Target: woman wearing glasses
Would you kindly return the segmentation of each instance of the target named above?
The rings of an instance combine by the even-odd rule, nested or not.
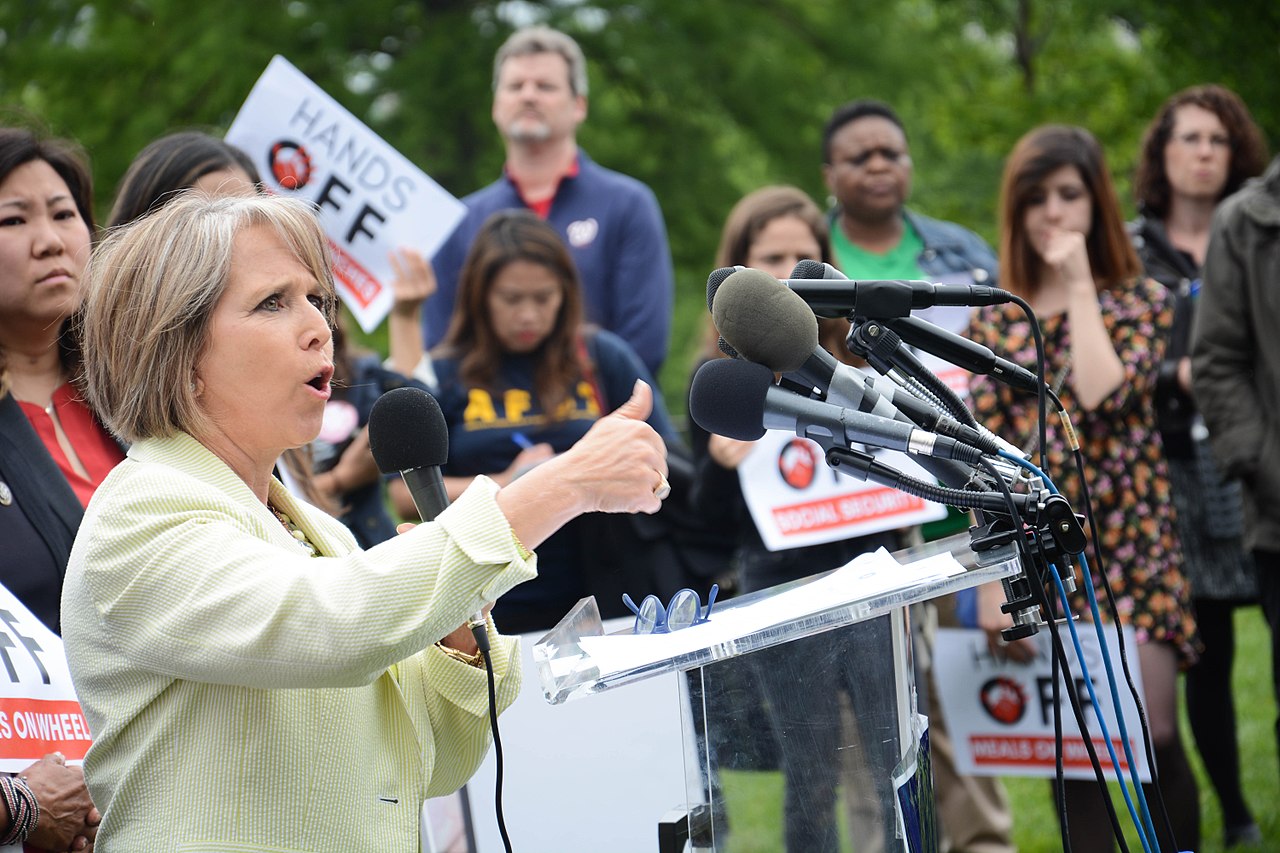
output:
[[[1188,715],[1195,740],[1222,808],[1226,846],[1262,840],[1242,792],[1231,680],[1234,645],[1233,612],[1238,606],[1258,600],[1252,558],[1243,546],[1241,494],[1238,481],[1226,481],[1209,454],[1206,431],[1191,392],[1190,339],[1212,218],[1218,203],[1264,170],[1267,159],[1262,134],[1238,96],[1221,86],[1205,85],[1183,90],[1168,99],[1147,128],[1135,179],[1135,195],[1141,215],[1129,229],[1147,274],[1165,286],[1175,299],[1175,316],[1156,384],[1156,413],[1167,460],[1185,566],[1204,649],[1201,660],[1187,671],[1186,696]]]

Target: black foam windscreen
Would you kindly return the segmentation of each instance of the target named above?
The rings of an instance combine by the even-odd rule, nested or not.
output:
[[[776,279],[761,271],[747,268],[737,271],[727,277],[718,289],[712,309],[713,320],[722,337],[745,359],[765,365],[774,372],[789,372],[797,370],[818,348],[818,327],[816,318],[805,301]]]
[[[695,375],[691,387],[689,405],[690,415],[699,426],[711,433],[746,441],[759,439],[766,433],[763,425],[767,393],[774,380],[773,373],[762,365],[746,361],[726,359],[715,359],[702,365]]]
[[[418,388],[401,387],[383,394],[373,405],[368,424],[370,449],[379,468],[384,474],[442,465],[447,461],[449,448],[448,429],[438,403],[432,395]]]
[[[718,268],[711,273],[708,278],[706,295],[708,311],[712,311],[716,293],[725,280],[735,272],[745,268],[740,266]]]
[[[825,276],[825,268],[823,263],[812,259],[802,259],[796,265],[792,272],[790,278],[795,279],[823,279]]]

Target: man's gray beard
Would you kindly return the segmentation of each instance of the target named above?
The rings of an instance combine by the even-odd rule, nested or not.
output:
[[[543,121],[532,127],[519,121],[510,123],[506,130],[506,138],[514,142],[527,143],[539,143],[547,141],[551,135],[551,128]]]

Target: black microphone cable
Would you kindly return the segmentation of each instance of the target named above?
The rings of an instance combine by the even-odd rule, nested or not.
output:
[[[1152,779],[1150,785],[1154,793],[1161,820],[1170,839],[1175,838],[1170,817],[1163,796],[1153,750],[1149,725],[1141,693],[1137,688],[1133,678],[1116,600],[1107,577],[1107,568],[1098,544],[1099,540],[1095,516],[1092,510],[1089,488],[1084,475],[1085,461],[1080,447],[1074,446],[1073,455],[1080,480],[1085,512],[1093,545],[1092,550],[1097,563],[1117,639],[1122,671],[1129,691],[1135,703],[1144,742],[1144,747]],[[1152,843],[1158,845],[1158,841],[1153,838]]]
[[[511,853],[512,846],[505,822],[502,800],[504,772],[504,757],[498,722],[496,690],[496,678],[492,662],[486,626],[480,625],[472,628],[477,641],[486,670],[489,714],[495,753],[495,803],[496,821],[505,851]]]
[[[1071,439],[1074,462],[1082,484],[1082,498],[1092,537],[1092,552],[1098,563],[1097,571],[1099,571],[1110,610],[1125,679],[1139,716],[1140,729],[1144,738],[1145,754],[1151,767],[1152,783],[1161,812],[1162,821],[1170,839],[1174,838],[1171,823],[1158,783],[1158,776],[1152,751],[1150,733],[1142,701],[1133,680],[1114,594],[1110,587],[1100,549],[1097,528],[1084,471],[1084,458],[1064,410],[1060,409]],[[1101,642],[1101,622],[1093,587],[1092,572],[1086,572],[1085,578],[1091,588],[1085,591],[1089,598],[1096,632],[1099,636],[1099,651],[1107,671],[1107,678],[1122,734],[1127,738],[1122,713],[1118,707],[1119,695],[1109,664],[1110,656],[1105,643]],[[1137,826],[1140,838],[1144,838],[1143,850],[1159,849],[1143,787],[1136,776],[1135,765],[1130,765],[1130,773],[1135,794],[1141,808],[1143,822]],[[1104,781],[1100,776],[1098,780],[1106,802],[1110,805],[1110,796]],[[1132,802],[1125,792],[1125,800],[1133,811]],[[1117,764],[1115,769],[1118,776],[1121,770]],[[1060,589],[1065,602],[1066,593]],[[1091,737],[1085,742],[1091,745]],[[1128,740],[1124,740],[1126,752]],[[1124,783],[1121,779],[1122,791]]]
[[[438,403],[434,397],[420,388],[402,387],[387,392],[379,397],[370,413],[368,428],[370,451],[383,474],[401,473],[423,523],[429,523],[445,510],[449,502],[440,470],[448,458],[448,429]],[[496,771],[495,807],[497,824],[506,850],[511,850],[502,807],[502,790],[504,766],[496,703],[496,683],[485,616],[482,611],[470,616],[467,621],[486,671],[490,725],[495,747]]]
[[[1058,795],[1054,801],[1057,807],[1064,853],[1071,853],[1064,791],[1063,738],[1060,697],[1060,672],[1071,673],[1070,662],[1061,639],[1052,601],[1041,578],[1035,577],[1029,585],[1039,604],[1050,618],[1046,620],[1050,635],[1053,671],[1052,696],[1055,731],[1055,767]],[[1106,794],[1103,798],[1106,810],[1121,853],[1129,853],[1118,815],[1110,798],[1105,775],[1089,732],[1082,704],[1076,690],[1067,690],[1068,699],[1097,780]],[[1014,539],[1025,566],[1035,566],[1032,555],[1023,535],[1021,519],[1012,491],[990,461],[984,458],[978,461],[994,478],[1012,516],[1015,527]]]
[[[1042,331],[1034,311],[1028,303],[1020,297],[1014,296],[1012,301],[1019,306],[1027,317],[1036,347],[1038,386],[1038,437],[1041,468],[1045,466],[1047,450],[1047,415],[1048,403],[1051,399],[1059,416],[1073,455],[1073,460],[1080,483],[1084,511],[1090,530],[1091,550],[1096,562],[1108,608],[1116,635],[1122,670],[1126,684],[1135,704],[1144,741],[1144,748],[1152,778],[1151,787],[1155,794],[1162,822],[1169,837],[1173,839],[1172,825],[1158,780],[1148,721],[1143,700],[1133,678],[1117,603],[1108,579],[1106,562],[1099,546],[1099,536],[1086,474],[1086,465],[1073,424],[1057,393],[1044,382],[1046,358]],[[1103,797],[1111,808],[1109,792]],[[1102,646],[1099,653],[1107,655],[1106,647]],[[1159,845],[1157,839],[1153,838],[1150,843]]]

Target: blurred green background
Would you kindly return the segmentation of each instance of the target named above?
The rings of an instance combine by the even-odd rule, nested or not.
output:
[[[590,61],[590,113],[580,141],[597,161],[641,178],[655,190],[664,210],[677,273],[678,296],[671,353],[660,381],[671,408],[680,415],[718,233],[728,209],[743,194],[765,183],[795,183],[826,202],[819,169],[821,124],[834,107],[856,97],[877,97],[893,103],[909,129],[915,165],[914,204],[927,213],[960,222],[991,239],[996,231],[994,203],[1003,158],[1019,135],[1040,122],[1086,125],[1103,141],[1125,202],[1142,129],[1165,96],[1186,85],[1217,81],[1240,92],[1272,140],[1280,139],[1280,5],[1239,0],[1175,3],[1159,0],[790,0],[603,0],[489,2],[482,0],[276,0],[192,3],[187,0],[0,0],[0,108],[40,120],[54,132],[78,139],[91,154],[103,214],[128,163],[149,140],[178,128],[224,131],[272,55],[282,54],[455,195],[462,196],[498,175],[503,149],[489,117],[491,61],[497,47],[515,25],[543,20],[576,36]]]
[[[687,381],[705,307],[703,293],[723,219],[738,197],[766,183],[795,183],[826,205],[820,174],[821,126],[835,105],[869,96],[892,102],[908,127],[915,167],[914,207],[962,223],[992,240],[996,232],[995,199],[1004,156],[1023,132],[1045,121],[1084,125],[1103,142],[1128,214],[1130,180],[1143,128],[1163,100],[1179,87],[1218,82],[1239,91],[1274,145],[1280,129],[1280,3],[1237,0],[1173,3],[1162,0],[801,0],[602,0],[487,2],[476,0],[274,0],[193,3],[188,0],[0,0],[0,121],[38,121],[53,132],[79,140],[91,155],[101,218],[131,157],[151,139],[180,128],[224,131],[273,54],[282,54],[451,192],[461,197],[494,179],[502,165],[502,146],[489,118],[491,62],[495,49],[516,25],[542,20],[569,32],[584,46],[591,78],[590,113],[579,139],[596,161],[640,178],[654,189],[664,211],[678,280],[672,348],[659,383],[674,415],[683,416]],[[1246,790],[1272,850],[1280,850],[1280,786],[1264,627],[1256,608],[1242,612],[1237,677]],[[1060,849],[1047,785],[1039,780],[1013,780],[1017,841],[1026,853]],[[1220,815],[1201,770],[1205,853],[1221,850]],[[378,332],[363,342],[382,349],[386,339]]]

